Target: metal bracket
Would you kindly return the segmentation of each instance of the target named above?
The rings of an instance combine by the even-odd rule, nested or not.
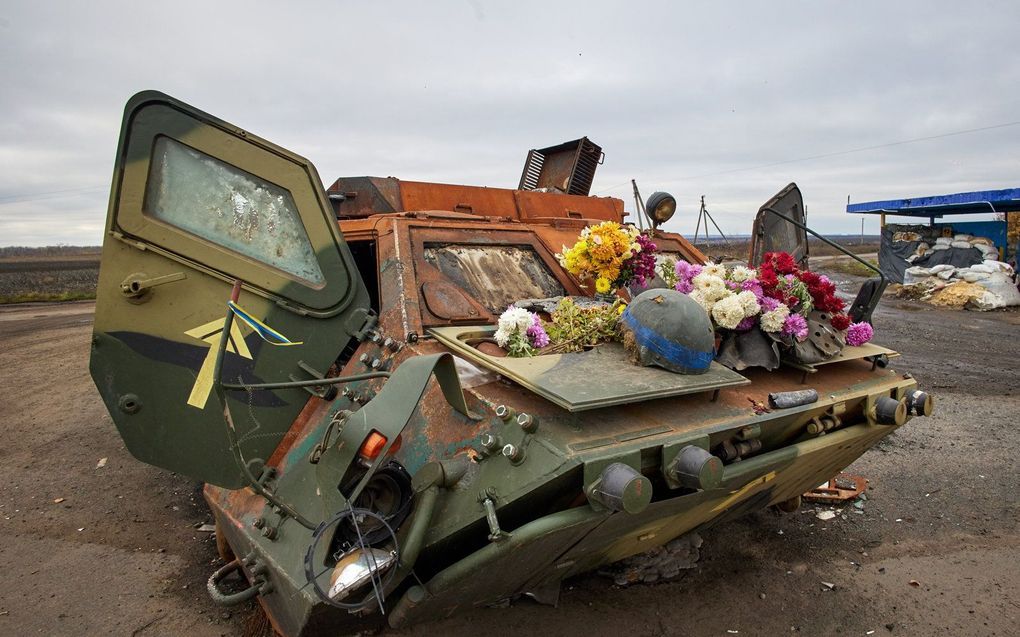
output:
[[[503,531],[500,527],[495,508],[495,504],[491,497],[486,497],[482,502],[484,509],[485,507],[486,517],[490,531],[488,539],[493,542],[498,542],[509,538],[510,534]]]
[[[321,386],[306,386],[302,388],[312,395],[327,400],[332,400],[336,397],[338,390],[336,385],[323,385]],[[315,379],[324,379],[325,375],[312,367],[303,361],[298,361],[298,366],[311,377]],[[300,381],[305,379],[300,378],[293,374],[288,375],[291,381]]]

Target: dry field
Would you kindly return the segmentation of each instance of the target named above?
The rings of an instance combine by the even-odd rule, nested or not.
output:
[[[0,249],[0,304],[36,301],[64,301],[94,298],[99,269],[99,248],[88,248],[67,251],[57,248],[21,249],[31,251],[21,254],[10,255],[11,248]]]

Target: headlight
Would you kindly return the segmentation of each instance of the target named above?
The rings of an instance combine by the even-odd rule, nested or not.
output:
[[[674,214],[676,210],[676,201],[674,197],[668,193],[664,192],[655,192],[649,196],[645,207],[645,211],[652,223],[654,228],[669,220]]]

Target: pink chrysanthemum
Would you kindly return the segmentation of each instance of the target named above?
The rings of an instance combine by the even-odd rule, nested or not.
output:
[[[689,280],[698,275],[702,271],[702,266],[688,263],[688,262],[681,260],[677,260],[675,267],[675,272],[678,278]]]
[[[758,320],[758,315],[746,317],[739,322],[735,328],[736,332],[746,332],[752,329]]]
[[[846,341],[848,345],[855,346],[861,345],[870,341],[874,334],[873,326],[866,322],[858,322],[850,325],[847,330]]]
[[[762,307],[762,313],[769,312],[775,310],[778,306],[782,304],[779,300],[769,297],[763,297],[760,303]]]
[[[539,349],[545,347],[549,344],[550,340],[538,315],[534,313],[533,318],[533,322],[531,326],[527,328],[526,333],[532,346]]]
[[[760,303],[764,295],[762,286],[757,280],[751,279],[746,281],[742,282],[741,287],[743,291],[751,291]]]
[[[795,313],[788,316],[784,323],[782,331],[783,335],[792,335],[798,342],[802,342],[808,337],[808,328],[806,319],[800,314]]]

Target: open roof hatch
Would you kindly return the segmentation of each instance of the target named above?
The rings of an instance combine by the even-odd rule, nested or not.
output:
[[[597,166],[604,162],[604,154],[601,147],[585,137],[540,149],[533,149],[529,151],[518,189],[523,190],[548,189],[552,191],[573,195],[588,196]]]

